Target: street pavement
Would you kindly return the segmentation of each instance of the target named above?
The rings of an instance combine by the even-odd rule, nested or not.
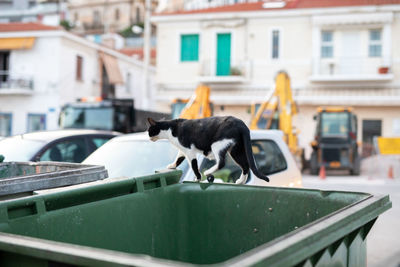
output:
[[[367,261],[368,267],[400,267],[400,179],[391,179],[384,177],[352,176],[339,172],[330,173],[328,171],[326,179],[321,179],[317,176],[303,174],[303,188],[310,188],[328,190],[353,191],[358,192],[366,192],[374,194],[389,194],[392,204],[392,208],[381,215],[376,222],[367,238]]]

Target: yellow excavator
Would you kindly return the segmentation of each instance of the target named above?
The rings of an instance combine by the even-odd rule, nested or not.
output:
[[[284,70],[277,73],[275,80],[275,90],[272,90],[267,96],[266,101],[260,104],[253,104],[251,107],[251,116],[250,129],[280,129],[284,134],[284,140],[287,144],[291,152],[295,157],[298,164],[302,167],[304,166],[304,150],[298,146],[298,130],[296,130],[292,123],[293,117],[298,112],[297,105],[293,99],[289,76]]]
[[[210,102],[210,89],[207,85],[200,84],[197,88],[195,92],[190,99],[175,99],[172,104],[171,109],[172,107],[172,118],[197,119],[208,117],[212,116],[212,105]]]

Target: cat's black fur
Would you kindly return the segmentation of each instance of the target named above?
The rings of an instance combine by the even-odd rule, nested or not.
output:
[[[195,157],[196,153],[203,153],[205,157],[214,154],[217,161],[217,165],[209,170],[214,172],[224,166],[226,153],[230,153],[235,162],[242,168],[242,174],[240,183],[245,183],[250,169],[259,178],[269,182],[269,178],[257,170],[252,151],[250,137],[250,131],[243,121],[231,116],[227,117],[212,117],[192,120],[180,119],[165,121],[155,121],[150,118],[148,119],[150,126],[148,130],[149,136],[153,141],[160,139],[169,139],[180,151],[174,163],[169,165],[170,168],[175,168],[186,158],[190,164],[196,176],[197,180],[200,180],[201,176],[198,170],[197,161]],[[211,172],[207,174],[211,176]]]

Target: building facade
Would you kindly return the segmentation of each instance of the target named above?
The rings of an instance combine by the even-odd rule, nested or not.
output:
[[[74,31],[86,34],[99,34],[111,32],[118,32],[123,30],[133,24],[139,24],[144,22],[144,0],[70,0],[68,6],[70,14],[70,19],[74,26]],[[154,6],[156,5],[157,1],[153,2]]]
[[[133,98],[138,109],[142,106],[143,63],[133,58],[106,47],[94,43],[58,28],[34,23],[12,23],[10,24],[0,24],[0,136],[6,136],[44,129],[49,130],[58,128],[58,118],[61,107],[68,102],[73,102],[80,98],[86,97],[121,98]],[[153,87],[154,68],[150,68],[148,73],[149,77],[149,88]]]
[[[274,89],[274,77],[278,71],[285,70],[290,76],[295,99],[300,111],[295,120],[295,124],[300,131],[300,145],[306,149],[306,157],[311,153],[310,143],[314,137],[315,125],[313,119],[317,106],[352,106],[358,116],[358,140],[363,143],[365,152],[371,144],[373,136],[380,135],[387,136],[400,135],[400,46],[396,45],[400,40],[400,9],[400,1],[392,0],[311,1],[300,0],[296,1],[283,1],[244,3],[207,9],[172,13],[162,13],[152,17],[157,27],[157,74],[156,79],[158,86],[157,101],[159,106],[167,110],[173,98],[191,95],[199,83],[204,83],[210,86],[215,115],[236,115],[248,123],[250,119],[250,104],[264,101],[269,91]]]
[[[44,0],[40,1],[36,0],[14,0],[12,1],[0,1],[0,23],[19,22],[40,22],[40,23],[52,26],[56,26],[60,25],[60,22],[67,19],[68,15],[67,6],[64,0]]]

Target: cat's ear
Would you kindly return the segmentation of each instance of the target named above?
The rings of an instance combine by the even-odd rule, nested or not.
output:
[[[148,119],[147,119],[150,125],[152,126],[156,125],[156,121],[153,119],[149,117]]]

